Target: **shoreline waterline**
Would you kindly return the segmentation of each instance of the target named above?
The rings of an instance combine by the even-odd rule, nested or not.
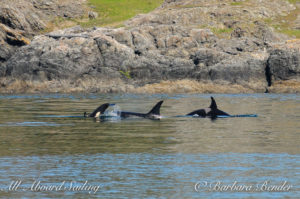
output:
[[[233,84],[225,82],[219,82],[217,83],[209,81],[200,81],[188,79],[176,80],[164,80],[157,83],[141,84],[136,82],[119,79],[113,79],[107,80],[92,78],[87,79],[67,80],[35,81],[0,79],[0,94],[12,94],[25,93],[29,94],[50,93],[120,93],[153,94],[166,93],[170,94],[191,93],[225,93],[230,94],[247,93],[251,94],[252,93],[300,93],[300,81],[295,80],[275,81],[269,88],[265,82],[244,82],[240,84]]]

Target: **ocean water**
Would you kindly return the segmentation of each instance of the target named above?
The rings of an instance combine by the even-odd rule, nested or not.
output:
[[[300,198],[300,94],[214,94],[168,95],[164,94],[150,95],[117,94],[105,95],[91,95],[46,94],[42,95],[0,95],[0,198],[201,198]],[[161,110],[162,119],[157,121],[140,118],[121,119],[117,117],[102,120],[82,117],[85,111],[90,112],[98,106],[107,102],[117,104],[107,110],[109,114],[117,110],[147,113],[159,100],[164,100]],[[186,114],[196,109],[208,107],[210,103],[210,95],[214,97],[220,109],[233,115],[257,114],[257,117],[219,118],[215,120],[207,118],[173,117]]]

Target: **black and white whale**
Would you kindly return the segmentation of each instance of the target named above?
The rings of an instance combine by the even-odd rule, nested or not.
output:
[[[95,109],[92,113],[88,114],[89,113],[84,112],[84,117],[90,117],[97,118],[102,114],[104,113],[107,108],[111,105],[115,105],[113,104],[106,103],[99,106],[99,107]]]
[[[126,118],[135,116],[149,119],[159,120],[161,116],[160,115],[160,108],[163,102],[164,101],[160,101],[147,113],[141,113],[122,111],[116,113],[122,118]],[[116,104],[112,104],[106,103],[101,105],[97,108],[91,113],[89,114],[85,112],[84,113],[84,117],[89,117],[98,118],[103,115],[103,114],[108,107],[111,106],[115,105]]]
[[[158,120],[161,118],[160,113],[160,108],[163,102],[164,101],[160,101],[147,113],[141,113],[131,112],[123,111],[119,112],[120,117],[122,118],[126,118],[134,116],[139,117],[145,118],[149,119]]]
[[[209,107],[208,108],[200,109],[194,111],[187,114],[187,116],[191,116],[204,117],[217,118],[219,116],[230,116],[229,114],[223,111],[218,109],[217,106],[217,105],[213,97],[211,97],[211,103]]]

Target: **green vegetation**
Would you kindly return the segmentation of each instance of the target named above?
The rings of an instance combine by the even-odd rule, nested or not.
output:
[[[130,74],[130,71],[124,71],[120,70],[119,72],[127,78],[130,79],[132,78]]]
[[[174,8],[190,8],[203,7],[203,4],[185,4],[183,5],[176,5],[172,7]]]
[[[86,16],[80,18],[74,19],[68,19],[61,17],[57,17],[47,24],[47,28],[40,32],[43,33],[50,32],[56,29],[62,29],[70,27],[77,25],[80,25],[84,27],[101,26],[106,26],[119,27],[123,26],[123,22],[140,13],[147,13],[153,10],[158,7],[162,4],[164,0],[89,0],[88,4],[93,10],[93,11],[98,13],[98,17],[95,19],[90,19]]]
[[[294,4],[298,2],[300,2],[300,0],[288,0],[289,2]]]
[[[243,0],[245,1],[233,2],[229,5],[237,6],[240,5],[248,5],[248,6],[252,4],[250,3],[249,5],[249,0]]]
[[[79,24],[78,23],[75,19],[68,19],[61,17],[57,17],[55,18],[47,24],[46,28],[45,29],[41,31],[41,33],[45,33],[50,32],[56,29],[61,29],[71,27]]]
[[[212,27],[211,30],[215,35],[219,36],[223,34],[227,34],[232,32],[234,30],[231,28],[218,28]]]
[[[293,23],[297,18],[300,13],[300,9],[299,7],[294,10],[292,10],[289,14],[285,16],[281,16],[277,17],[274,19],[268,18],[264,20],[267,24],[275,28],[275,30],[284,34],[286,34],[290,36],[293,36],[299,39],[300,37],[300,30],[295,29],[292,27]],[[300,2],[300,0],[289,0],[290,3],[293,3]]]
[[[98,18],[89,20],[88,22],[83,22],[79,24],[86,27],[95,26],[118,26],[122,25],[122,22],[140,13],[145,13],[149,12],[157,7],[163,3],[163,0],[89,0],[89,4],[99,16]]]
[[[230,5],[236,6],[241,5],[244,3],[242,2],[232,2]]]
[[[290,36],[294,36],[299,39],[300,39],[300,30],[292,29],[286,29],[278,31],[281,32]]]

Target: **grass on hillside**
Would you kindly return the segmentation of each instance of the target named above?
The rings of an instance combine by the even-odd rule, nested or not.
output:
[[[287,0],[291,3],[300,3],[300,0]]]
[[[233,2],[231,3],[230,4],[230,5],[235,6],[242,5],[244,3],[242,2]]]
[[[85,27],[98,26],[118,26],[122,25],[122,22],[131,18],[140,13],[145,13],[149,12],[153,10],[162,4],[164,0],[89,0],[89,4],[93,9],[93,10],[99,14],[98,18],[90,20],[79,24]]]
[[[284,16],[280,16],[274,19],[267,18],[265,21],[266,23],[272,26],[279,32],[286,34],[290,36],[293,36],[299,39],[300,37],[300,30],[296,29],[293,29],[292,26],[293,21],[295,21],[300,13],[300,9],[298,6],[295,10],[291,11],[288,15]],[[300,4],[300,0],[289,0],[290,3],[294,3],[299,2]]]
[[[50,32],[54,30],[68,28],[76,25],[80,25],[84,27],[102,26],[119,27],[123,25],[123,22],[133,17],[138,14],[143,13],[147,13],[153,10],[158,7],[162,4],[164,0],[89,0],[88,4],[93,11],[98,13],[98,17],[95,19],[89,19],[87,15],[81,18],[73,19],[68,19],[61,17],[57,17],[47,24],[47,27],[40,33]]]

